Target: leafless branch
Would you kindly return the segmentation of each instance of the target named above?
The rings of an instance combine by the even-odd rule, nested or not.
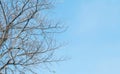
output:
[[[62,25],[51,20],[48,20],[46,16],[45,17],[45,12],[48,12],[43,10],[47,10],[51,9],[52,5],[52,2],[49,0],[0,0],[0,14],[1,12],[0,19],[0,73],[5,74],[10,74],[7,72],[11,72],[13,74],[17,74],[15,73],[22,74],[26,74],[26,71],[30,71],[31,73],[35,73],[31,68],[30,66],[34,66],[37,64],[48,63],[53,62],[57,62],[63,60],[61,59],[53,59],[55,50],[60,48],[61,46],[57,44],[55,38],[54,40],[55,33],[62,32],[63,30],[61,26]]]

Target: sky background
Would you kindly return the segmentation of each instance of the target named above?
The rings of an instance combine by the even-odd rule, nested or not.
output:
[[[68,30],[64,33],[60,35],[59,40],[65,41],[69,44],[64,47],[60,49],[63,49],[59,51],[59,55],[63,55],[71,58],[71,59],[67,61],[61,62],[58,64],[53,64],[51,71],[55,71],[55,73],[43,73],[46,74],[120,74],[120,0],[58,0],[58,4],[57,4],[55,9],[54,10],[55,13],[54,14],[55,16],[60,18],[67,26],[69,26]]]

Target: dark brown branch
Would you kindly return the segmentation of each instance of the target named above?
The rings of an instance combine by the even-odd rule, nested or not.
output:
[[[3,14],[5,20],[6,26],[7,24],[7,20],[4,8],[2,4],[1,0],[0,0],[0,4]]]

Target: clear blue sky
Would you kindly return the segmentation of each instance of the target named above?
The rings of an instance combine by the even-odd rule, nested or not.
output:
[[[63,62],[60,63],[53,67],[51,70],[55,70],[56,73],[54,74],[120,74],[120,0],[57,0],[61,2],[57,4],[55,11],[55,15],[56,15],[64,20],[64,21],[69,27],[69,29],[63,35],[62,33],[60,39],[64,41],[68,41],[69,43],[68,45],[60,49],[64,49],[59,51],[60,55],[64,55],[72,58],[70,60]],[[48,74],[50,73],[46,73],[44,74]],[[51,73],[49,74],[53,74],[55,73]]]

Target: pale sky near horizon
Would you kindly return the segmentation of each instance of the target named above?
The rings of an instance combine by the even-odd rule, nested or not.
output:
[[[67,61],[61,63],[55,66],[53,66],[51,70],[53,70],[56,72],[54,73],[44,73],[47,74],[120,74],[120,0],[60,0],[60,3],[59,3],[54,11],[56,16],[62,18],[62,20],[64,20],[69,27],[67,31],[65,33],[61,34],[60,40],[67,41],[68,41],[68,45],[62,48],[64,49],[59,51],[61,51],[59,55],[64,55],[70,57],[71,59]]]

